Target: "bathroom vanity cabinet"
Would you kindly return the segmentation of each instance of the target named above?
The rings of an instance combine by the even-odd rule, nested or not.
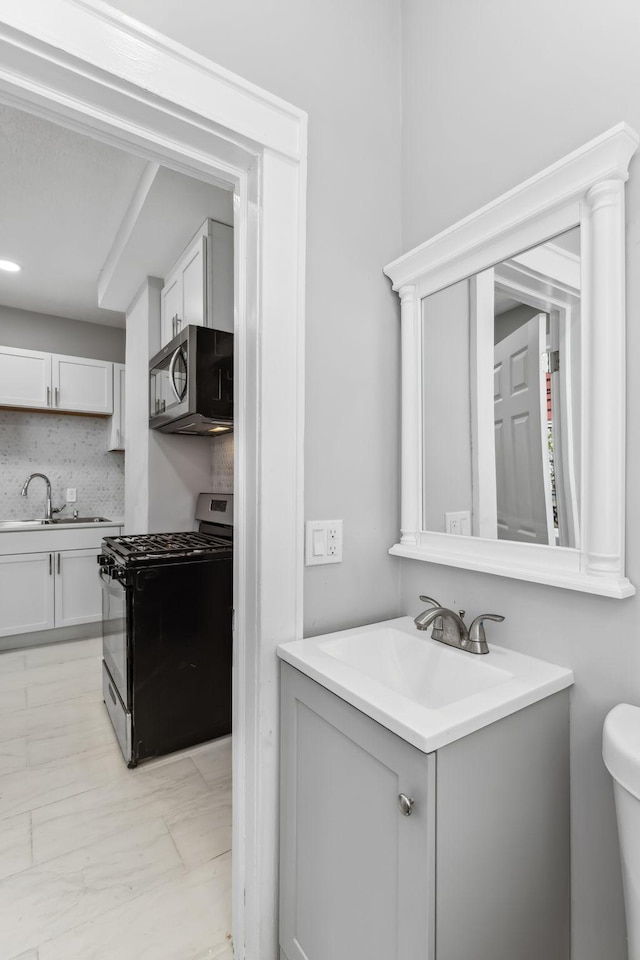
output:
[[[426,754],[284,661],[281,676],[281,905],[280,928],[281,960],[569,960],[569,690],[561,690],[488,725]]]

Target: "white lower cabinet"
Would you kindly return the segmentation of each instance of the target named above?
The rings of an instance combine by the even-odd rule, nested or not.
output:
[[[53,553],[30,553],[17,555],[0,556],[0,637],[27,632],[54,628],[54,596]]]
[[[0,637],[97,621],[101,619],[101,586],[96,559],[99,550],[93,548],[57,552],[0,556]]]
[[[53,527],[0,533],[0,638],[67,627],[99,621],[102,615],[102,593],[97,556],[101,551],[103,537],[120,535],[121,525],[104,523],[96,527],[89,525]]]
[[[102,608],[102,593],[96,558],[98,551],[94,549],[59,551],[55,556],[55,627],[61,627],[101,620]]]
[[[538,960],[569,959],[569,856],[568,691],[551,696],[427,755],[284,662],[281,689],[281,795],[280,940],[281,960]]]

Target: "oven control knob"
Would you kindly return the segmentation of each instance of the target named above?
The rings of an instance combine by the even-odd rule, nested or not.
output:
[[[101,566],[111,566],[114,562],[114,558],[108,555],[101,554],[97,556],[97,563]]]

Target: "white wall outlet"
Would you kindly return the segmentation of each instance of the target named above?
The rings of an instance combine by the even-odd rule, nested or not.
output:
[[[342,542],[343,520],[335,520],[331,521],[306,521],[305,528],[305,565],[315,565],[331,563],[337,563],[342,561]]]
[[[459,511],[455,512],[445,512],[445,531],[447,534],[469,536],[471,535],[471,516],[470,511]]]
[[[73,503],[77,502],[77,488],[67,488],[66,493],[66,503]]]

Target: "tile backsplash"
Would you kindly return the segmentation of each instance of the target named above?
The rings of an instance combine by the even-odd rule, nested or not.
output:
[[[212,481],[211,492],[223,494],[233,494],[234,490],[234,435],[231,433],[214,439],[211,444],[212,450]]]
[[[77,503],[68,505],[65,514],[77,509],[81,516],[104,516],[111,520],[124,517],[124,455],[107,451],[109,419],[46,413],[0,410],[0,519],[23,519],[43,517],[46,494],[44,481],[35,478],[25,499],[19,494],[27,475],[36,472],[44,473],[51,481],[53,507],[60,507],[66,502],[66,487],[77,487]]]

